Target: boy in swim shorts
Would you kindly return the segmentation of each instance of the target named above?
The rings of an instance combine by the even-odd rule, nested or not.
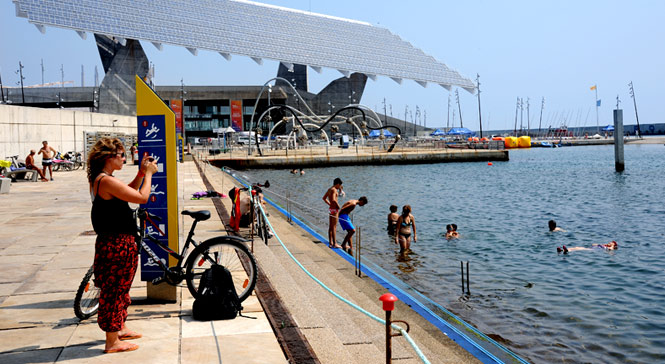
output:
[[[342,243],[342,248],[348,253],[352,256],[352,237],[355,232],[355,228],[352,223],[349,214],[354,210],[357,205],[364,206],[368,202],[366,197],[362,196],[357,200],[350,200],[345,203],[342,207],[339,212],[339,222],[342,227],[347,233]]]

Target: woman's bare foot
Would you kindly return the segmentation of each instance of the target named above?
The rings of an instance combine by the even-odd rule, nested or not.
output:
[[[139,346],[135,344],[121,341],[119,334],[119,332],[106,332],[106,341],[104,353],[116,353],[121,352],[132,351],[137,350]],[[127,334],[125,332],[125,337]]]
[[[133,351],[138,349],[140,347],[136,344],[123,342],[118,340],[118,344],[108,347],[105,348],[104,353],[115,353]]]

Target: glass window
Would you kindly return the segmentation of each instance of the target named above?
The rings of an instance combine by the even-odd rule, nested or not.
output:
[[[188,130],[199,130],[196,127],[196,122],[194,121],[186,121],[185,124],[185,128]]]
[[[254,110],[254,107],[252,106],[246,106],[242,109],[244,109],[244,115],[249,115],[253,114]]]
[[[211,121],[207,120],[205,121],[200,121],[198,122],[199,130],[210,130],[212,129],[211,125]]]
[[[220,106],[219,109],[219,114],[226,115],[230,115],[230,106]]]

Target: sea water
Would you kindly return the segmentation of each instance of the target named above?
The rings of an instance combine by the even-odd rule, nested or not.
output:
[[[362,166],[308,169],[304,175],[292,174],[287,170],[260,170],[241,173],[254,182],[268,179],[272,182],[267,195],[278,199],[288,194],[294,201],[291,208],[313,225],[326,237],[327,207],[321,199],[334,178],[341,177],[346,195],[341,202],[367,195],[368,205],[356,208],[353,215],[355,226],[362,229],[363,259],[370,260],[531,362],[655,363],[665,361],[665,209],[663,194],[665,190],[665,147],[661,145],[625,145],[625,172],[615,173],[613,145],[545,149],[510,150],[510,161],[415,165]],[[386,219],[390,204],[411,206],[416,223],[417,241],[412,243],[412,253],[405,257],[398,255],[398,247],[386,234]],[[617,251],[596,250],[557,254],[556,246],[584,246],[606,243],[613,240],[620,244]],[[470,294],[461,293],[460,261],[469,262]],[[461,238],[449,241],[444,238],[445,225],[457,223]],[[546,223],[553,218],[566,232],[549,233]],[[338,226],[338,242],[344,234]]]

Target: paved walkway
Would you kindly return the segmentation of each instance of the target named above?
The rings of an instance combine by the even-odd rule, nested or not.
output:
[[[115,363],[122,361],[129,363],[283,363],[287,362],[270,325],[255,296],[251,296],[243,303],[246,314],[257,319],[238,318],[228,321],[202,322],[193,321],[191,317],[192,299],[186,287],[178,288],[178,302],[170,304],[152,304],[146,300],[146,282],[141,282],[139,273],[131,291],[133,302],[129,310],[127,326],[145,335],[134,342],[141,346],[137,351],[119,354],[103,354],[104,335],[97,325],[95,318],[80,322],[73,313],[73,299],[80,282],[93,260],[95,235],[88,235],[92,229],[89,216],[91,204],[84,170],[68,172],[56,172],[54,182],[18,182],[11,185],[9,194],[0,195],[0,223],[3,227],[0,231],[0,363]],[[205,189],[194,162],[179,164],[179,202],[182,209],[207,209],[215,212],[211,199],[189,200],[191,193]],[[214,212],[210,220],[198,224],[195,237],[202,240],[225,233],[219,218]],[[135,166],[127,166],[115,174],[127,182],[135,175]],[[190,219],[181,216],[181,237],[190,226]]]
[[[179,288],[177,303],[155,304],[147,301],[145,281],[135,280],[131,293],[133,302],[129,309],[128,326],[145,336],[135,342],[141,346],[136,352],[103,355],[104,337],[94,318],[80,322],[73,313],[73,299],[82,277],[92,263],[95,236],[89,234],[92,229],[89,217],[91,205],[84,171],[55,173],[55,182],[13,182],[9,194],[1,195],[0,229],[0,363],[99,363],[125,361],[129,363],[288,363],[283,351],[288,352],[294,363],[349,363],[365,364],[385,362],[385,337],[383,326],[336,299],[303,273],[273,237],[268,244],[254,243],[254,252],[265,280],[257,286],[261,302],[253,295],[243,303],[244,313],[257,319],[238,318],[228,321],[198,322],[191,319],[192,298],[186,288]],[[360,279],[355,276],[351,265],[324,244],[315,240],[300,228],[289,223],[273,207],[268,207],[271,223],[295,256],[318,278],[341,295],[381,318],[385,315],[377,298],[387,291],[367,277]],[[204,182],[193,161],[179,164],[179,203],[182,209],[207,209],[213,212],[210,220],[198,224],[195,239],[200,240],[225,234],[218,212],[230,209],[230,199],[212,199],[190,200],[191,193],[211,188],[226,193],[236,182],[217,168],[203,165],[208,186]],[[432,363],[478,363],[476,359],[403,303],[398,302],[393,318],[407,320],[411,326],[410,335]],[[413,364],[421,362],[403,338],[393,338],[393,358],[404,364]],[[128,166],[115,174],[128,182],[137,169]],[[180,217],[181,243],[190,224],[189,218]],[[270,309],[269,319],[263,308]]]

